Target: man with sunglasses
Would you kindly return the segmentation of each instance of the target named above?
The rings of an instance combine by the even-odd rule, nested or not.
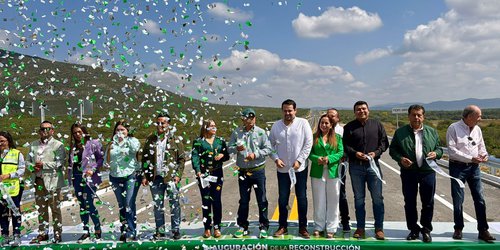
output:
[[[446,138],[448,147],[449,159],[449,174],[453,177],[460,179],[463,183],[468,183],[474,203],[477,220],[478,239],[491,243],[496,240],[488,231],[489,227],[487,222],[486,211],[486,207],[481,180],[481,172],[479,164],[488,161],[488,156],[482,134],[481,128],[477,125],[481,118],[482,114],[480,108],[474,105],[469,105],[463,111],[461,120],[450,125],[447,131]],[[454,230],[453,239],[462,239],[462,232],[464,225],[463,213],[464,191],[455,180],[451,180],[451,193],[453,201],[454,213]]]
[[[156,228],[156,232],[153,237],[156,241],[166,236],[164,207],[165,193],[170,201],[171,227],[172,238],[176,240],[181,238],[180,229],[181,215],[181,211],[179,199],[179,185],[184,169],[185,164],[184,147],[180,139],[173,136],[173,132],[170,128],[170,117],[168,113],[159,113],[156,119],[156,131],[147,137],[142,154],[142,164],[141,171],[143,175],[142,184],[144,186],[150,185],[152,196],[155,203],[154,208],[154,213]]]
[[[233,237],[240,238],[248,234],[248,229],[249,223],[248,219],[250,198],[252,188],[254,188],[259,210],[259,238],[267,238],[268,234],[267,231],[269,226],[268,211],[268,202],[266,196],[265,159],[272,151],[270,142],[265,131],[261,128],[255,125],[256,121],[256,112],[251,108],[246,108],[241,114],[243,126],[234,129],[230,138],[228,152],[237,155],[237,160],[236,164],[239,169],[238,180],[240,197],[239,204],[237,222],[240,228],[234,233]]]
[[[54,233],[53,243],[58,243],[62,241],[62,215],[60,205],[62,198],[61,193],[61,189],[65,184],[64,171],[66,154],[64,144],[60,141],[53,138],[54,130],[52,123],[49,121],[44,121],[40,124],[39,133],[40,139],[31,143],[27,162],[32,174],[32,178],[35,188],[35,202],[38,208],[39,235],[30,241],[30,244],[38,244],[42,241],[48,241],[49,225],[48,221],[49,219],[48,208],[51,207],[53,221]]]

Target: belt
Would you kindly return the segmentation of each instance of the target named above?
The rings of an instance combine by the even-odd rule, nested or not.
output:
[[[451,160],[450,158],[449,163],[451,163],[464,166],[478,166],[478,163],[467,163],[454,160]]]
[[[243,173],[251,173],[259,170],[264,169],[265,165],[266,164],[262,164],[262,165],[257,167],[251,168],[240,168],[239,171]]]
[[[352,160],[349,160],[349,164],[360,165],[368,165],[370,164],[369,161],[365,161],[356,159]]]

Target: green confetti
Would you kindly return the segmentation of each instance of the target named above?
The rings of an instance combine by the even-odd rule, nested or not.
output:
[[[247,26],[251,27],[252,25],[253,24],[249,21],[247,21],[246,24]]]

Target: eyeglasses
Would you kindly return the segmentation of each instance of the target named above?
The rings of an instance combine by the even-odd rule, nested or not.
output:
[[[467,139],[470,141],[473,146],[476,146],[476,142],[474,141],[472,137],[469,136]]]
[[[46,128],[42,127],[38,130],[41,132],[47,132],[51,130],[53,129],[50,127],[44,127]]]
[[[163,126],[168,125],[168,122],[158,122],[154,124],[157,126]]]

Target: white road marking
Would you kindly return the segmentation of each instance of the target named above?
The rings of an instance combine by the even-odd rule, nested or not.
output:
[[[452,204],[446,200],[436,194],[435,193],[434,198],[437,200],[447,207],[453,211],[453,204]],[[394,168],[388,164],[381,160],[378,161],[383,164],[383,165],[399,175],[400,173],[400,171],[398,169]],[[465,219],[469,222],[477,222],[477,220],[473,217],[464,212],[463,214],[464,218]]]

